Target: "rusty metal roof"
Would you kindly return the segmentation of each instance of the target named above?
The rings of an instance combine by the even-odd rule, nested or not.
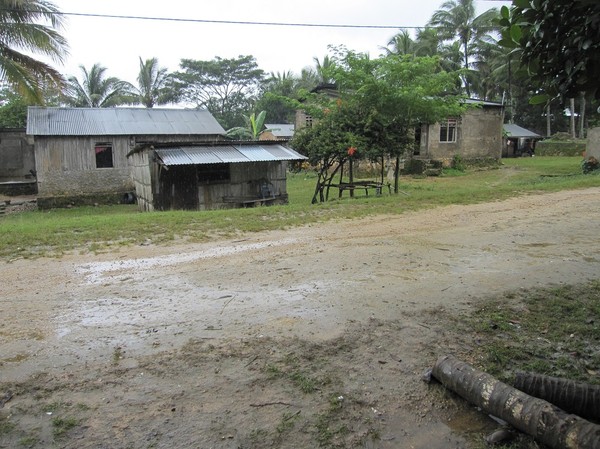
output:
[[[28,110],[27,125],[27,134],[41,136],[86,136],[119,135],[217,135],[225,134],[225,130],[207,110],[186,109],[110,108],[47,108],[30,106]]]
[[[233,163],[254,162],[277,161],[304,160],[308,158],[289,148],[278,144],[276,145],[242,145],[220,146],[199,146],[181,147],[163,148],[155,150],[157,156],[162,164],[167,166],[178,165],[197,165],[219,163]]]

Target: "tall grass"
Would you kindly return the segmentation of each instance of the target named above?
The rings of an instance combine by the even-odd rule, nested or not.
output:
[[[366,195],[359,191],[350,199],[346,191],[343,198],[337,198],[337,191],[331,190],[329,202],[312,205],[311,201],[317,179],[314,172],[293,173],[288,176],[289,205],[208,211],[177,211],[140,213],[134,205],[87,207],[26,212],[0,217],[0,258],[7,259],[18,257],[55,256],[72,251],[104,251],[116,246],[149,243],[163,244],[182,239],[195,242],[265,230],[282,229],[311,223],[344,218],[352,219],[377,214],[398,214],[407,211],[452,204],[466,204],[503,199],[528,193],[600,186],[600,175],[582,175],[579,158],[559,157],[506,159],[501,168],[492,170],[468,171],[459,176],[444,176],[432,178],[401,177],[399,188],[400,193],[389,195],[386,188],[382,196]]]

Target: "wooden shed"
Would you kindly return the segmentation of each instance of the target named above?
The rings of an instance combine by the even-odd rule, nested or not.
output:
[[[15,195],[32,195],[37,193],[33,139],[25,134],[25,129],[19,128],[5,128],[0,130],[0,194]]]
[[[99,202],[119,199],[134,192],[135,188],[131,173],[130,159],[126,155],[136,146],[146,143],[216,142],[224,139],[225,131],[208,111],[192,109],[100,108],[54,108],[28,107],[27,134],[33,136],[38,190],[38,204],[42,205],[46,202],[59,205],[63,202]]]
[[[288,199],[286,178],[288,161],[303,160],[307,158],[285,146],[279,141],[242,141],[232,142],[185,144],[166,144],[140,145],[129,154],[139,210],[146,211],[178,209],[199,210],[217,209],[287,203]]]

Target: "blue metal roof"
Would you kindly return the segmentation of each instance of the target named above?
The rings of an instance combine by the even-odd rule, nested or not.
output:
[[[28,107],[27,134],[42,136],[89,136],[112,135],[218,135],[225,134],[225,130],[207,110],[185,109],[110,108],[56,108]]]
[[[238,144],[229,146],[202,146],[176,147],[156,149],[155,151],[162,164],[167,166],[178,165],[197,165],[219,163],[233,163],[279,161],[302,160],[308,159],[306,157],[289,148],[279,145],[241,145]]]

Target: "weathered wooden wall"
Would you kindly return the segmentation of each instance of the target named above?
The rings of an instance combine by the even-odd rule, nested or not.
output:
[[[221,140],[221,136],[188,135],[180,136],[146,135],[142,136],[35,136],[35,160],[38,179],[38,189],[40,197],[63,197],[92,195],[96,194],[133,192],[135,188],[130,169],[131,161],[126,157],[133,147],[141,142],[169,143],[202,142]],[[113,152],[113,168],[96,168],[95,144],[103,142],[111,142]]]

